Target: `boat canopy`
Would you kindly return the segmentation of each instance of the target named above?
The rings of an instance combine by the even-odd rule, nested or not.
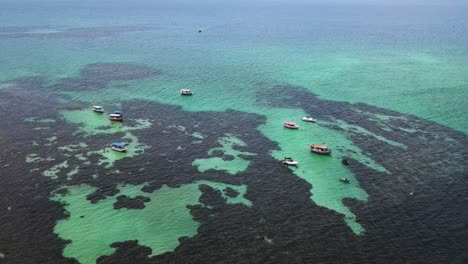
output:
[[[309,145],[314,148],[321,149],[328,149],[328,147],[326,146],[319,145],[313,144]]]
[[[121,114],[121,111],[119,110],[114,110],[113,113],[116,114]]]
[[[126,145],[122,142],[114,142],[113,141],[112,146],[119,147],[123,147]]]

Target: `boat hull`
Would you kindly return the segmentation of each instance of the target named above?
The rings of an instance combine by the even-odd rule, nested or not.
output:
[[[312,150],[310,151],[317,154],[326,155],[330,155],[331,153],[331,151],[324,151],[316,150]]]
[[[297,166],[298,164],[298,162],[297,161],[289,162],[282,161],[281,163],[284,165],[291,166]]]
[[[181,89],[180,93],[181,95],[185,95],[189,96],[193,94],[191,90],[187,89]]]
[[[119,152],[125,152],[128,150],[126,148],[122,148],[112,147],[111,146],[112,150]]]
[[[316,119],[310,118],[312,119],[308,118],[302,118],[303,121],[310,122],[316,122]]]

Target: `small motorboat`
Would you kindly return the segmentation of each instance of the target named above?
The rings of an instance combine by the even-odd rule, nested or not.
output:
[[[284,123],[284,127],[291,129],[298,129],[299,127],[296,123],[289,121],[285,121]]]
[[[340,178],[340,182],[347,183],[349,183],[349,179],[345,178]]]
[[[104,111],[103,107],[102,106],[94,105],[92,107],[94,112],[101,113],[105,112]]]
[[[189,89],[181,89],[180,91],[181,95],[193,95],[192,91]]]
[[[113,142],[111,145],[112,150],[119,152],[126,152],[127,150],[126,146],[125,148],[125,143],[123,142]]]
[[[342,161],[341,161],[343,165],[347,166],[348,165],[350,164],[348,160],[346,159],[342,159]]]
[[[305,115],[302,119],[303,121],[310,122],[316,122],[316,119],[308,115],[306,117]]]
[[[314,144],[311,144],[310,147],[311,152],[324,155],[330,155],[332,151],[331,149],[330,149],[326,146]]]
[[[109,115],[110,120],[113,121],[123,121],[123,116],[121,112],[122,111],[116,110],[114,110],[112,114]]]
[[[296,161],[289,157],[285,157],[282,161],[281,159],[281,164],[290,166],[294,166],[298,165],[298,161]]]

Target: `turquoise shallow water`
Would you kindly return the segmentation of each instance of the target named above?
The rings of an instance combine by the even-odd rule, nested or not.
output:
[[[97,62],[139,62],[164,70],[165,75],[154,83],[167,87],[188,85],[196,89],[221,89],[225,93],[230,90],[237,93],[259,87],[257,83],[289,84],[302,86],[326,99],[363,102],[415,115],[438,122],[466,133],[468,129],[461,115],[466,109],[463,104],[466,100],[466,62],[468,58],[464,40],[466,31],[463,9],[442,7],[440,12],[435,7],[417,8],[392,7],[387,11],[374,7],[308,7],[301,11],[299,7],[289,7],[286,12],[277,7],[262,8],[254,18],[250,12],[242,12],[239,7],[228,10],[219,6],[206,10],[201,7],[195,8],[191,14],[182,16],[173,9],[165,14],[157,4],[146,10],[133,6],[127,14],[116,7],[104,6],[92,9],[83,5],[75,10],[68,9],[55,16],[46,17],[39,14],[61,8],[44,5],[37,14],[19,22],[13,19],[19,10],[12,8],[13,12],[4,18],[4,24],[36,26],[40,29],[57,28],[63,31],[71,28],[86,27],[150,26],[155,28],[150,30],[122,33],[118,28],[113,36],[88,33],[91,37],[53,37],[55,32],[34,33],[30,38],[2,38],[3,47],[1,80],[6,80],[21,76],[45,75],[52,79],[75,75],[85,65]],[[358,15],[366,15],[370,25],[358,19]],[[193,34],[200,28],[206,31],[201,34]],[[95,30],[105,31],[102,27]],[[452,96],[445,96],[448,91]],[[67,19],[61,19],[67,14]]]
[[[298,169],[291,168],[290,173],[310,184],[310,201],[337,213],[349,229],[357,236],[366,234],[366,229],[356,220],[363,216],[357,215],[342,200],[349,199],[365,203],[370,197],[355,176],[345,166],[338,166],[340,158],[352,152],[355,159],[377,172],[388,173],[386,168],[349,140],[347,132],[333,130],[320,120],[315,124],[301,122],[300,118],[306,113],[300,108],[262,104],[261,94],[274,91],[275,86],[296,86],[323,99],[373,105],[430,120],[468,134],[466,118],[468,95],[468,64],[466,7],[400,7],[305,5],[252,5],[248,10],[244,4],[202,4],[198,6],[150,3],[138,5],[74,3],[68,4],[37,3],[25,11],[17,4],[8,4],[1,17],[4,27],[0,32],[2,55],[0,66],[0,89],[9,90],[12,80],[29,77],[41,77],[48,86],[44,89],[72,105],[104,104],[106,109],[120,108],[124,102],[135,100],[176,105],[189,112],[234,110],[261,115],[266,121],[256,129],[279,147],[268,154],[277,159],[291,155],[301,163]],[[90,148],[85,156],[74,156],[86,163],[95,154],[108,169],[118,160],[145,155],[144,138],[137,138],[131,132],[153,128],[151,122],[140,119],[122,127],[109,124],[108,120],[88,111],[75,109],[60,110],[60,115],[69,124],[76,124],[84,139],[91,140],[106,134],[132,139],[127,156],[106,152],[104,147]],[[119,234],[117,226],[107,241],[96,241],[95,250],[85,257],[70,245],[64,252],[64,256],[76,258],[85,263],[92,263],[98,256],[112,254],[109,243],[137,239],[158,254],[174,250],[178,244],[177,238],[195,236],[198,223],[189,220],[190,216],[184,206],[193,205],[200,195],[197,183],[174,189],[174,197],[187,190],[191,202],[173,205],[187,223],[182,225],[186,232],[174,232],[167,235],[171,245],[161,250],[160,240],[132,233],[128,222],[124,232]],[[208,170],[225,171],[235,177],[249,168],[249,160],[259,153],[235,150],[245,145],[242,139],[230,138],[230,131],[219,131],[218,145],[191,162],[202,173]],[[86,75],[86,68],[101,63],[128,63],[146,66],[158,72],[141,78],[109,79],[107,75],[126,73],[122,67]],[[50,198],[63,202],[70,211],[101,211],[108,217],[118,219],[111,207],[100,208],[114,201],[107,200],[93,207],[82,198],[93,191],[76,187],[67,199]],[[81,246],[91,234],[81,235],[70,227],[78,220],[72,212],[71,218],[58,223],[55,232],[61,238],[74,240]],[[310,155],[306,144],[325,142],[334,150],[333,158]],[[68,169],[65,161],[49,168],[42,174],[55,180],[59,171]],[[149,215],[172,209],[169,202],[166,208],[152,207],[140,214],[140,221],[148,221]],[[297,122],[302,126],[298,131],[285,130],[281,125],[286,119]],[[108,219],[93,215],[100,228],[93,235],[103,232]],[[182,97],[177,93],[182,87],[194,90],[194,97]],[[224,160],[213,155],[213,150],[234,156],[234,160]],[[70,179],[81,173],[76,166],[67,173]],[[335,124],[347,129],[354,126],[336,119]],[[381,141],[403,148],[402,144],[380,137]],[[344,185],[336,179],[347,177],[351,183]],[[79,84],[73,90],[67,80]],[[338,109],[325,109],[321,112],[330,113]],[[132,211],[125,219],[135,217]],[[172,219],[156,219],[164,223]],[[373,134],[357,127],[364,134]],[[251,205],[247,199],[243,204]]]

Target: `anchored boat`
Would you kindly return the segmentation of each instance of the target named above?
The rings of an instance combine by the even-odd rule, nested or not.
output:
[[[298,161],[296,161],[289,157],[285,157],[282,161],[281,159],[281,164],[291,166],[296,166],[298,165]]]
[[[310,122],[316,122],[316,119],[308,115],[306,117],[305,115],[302,119],[303,121]]]
[[[124,146],[127,145],[123,142],[113,142],[111,146],[112,150],[119,152],[126,152],[127,148]]]
[[[180,91],[181,95],[193,95],[192,91],[189,89],[181,89]]]
[[[347,183],[349,183],[349,179],[347,178],[340,178],[340,182]]]
[[[284,127],[291,129],[298,129],[299,127],[296,123],[289,121],[285,121],[284,123]]]
[[[104,111],[103,107],[102,106],[94,105],[92,107],[94,112],[101,113],[105,112]]]
[[[323,145],[311,144],[310,147],[311,152],[317,153],[318,154],[327,155],[331,154],[332,150],[327,147],[326,144],[324,147]]]
[[[112,114],[109,115],[110,120],[113,121],[123,121],[123,116],[121,112],[122,111],[116,110],[114,110]]]

